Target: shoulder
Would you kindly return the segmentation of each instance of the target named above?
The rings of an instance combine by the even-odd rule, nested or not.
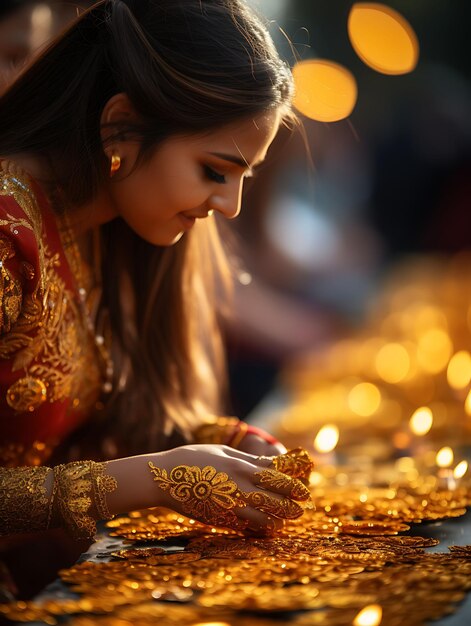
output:
[[[42,234],[42,219],[40,206],[34,190],[34,184],[27,174],[10,161],[2,160],[0,164],[0,334],[8,332],[19,317],[21,310],[24,290],[31,291],[37,286],[36,276],[38,272],[39,251]]]
[[[0,226],[4,231],[6,226],[12,235],[20,235],[20,229],[26,229],[25,234],[32,232],[37,235],[41,236],[42,217],[40,203],[35,188],[35,184],[28,174],[12,161],[0,160]]]

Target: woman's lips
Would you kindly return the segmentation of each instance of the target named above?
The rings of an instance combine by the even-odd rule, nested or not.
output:
[[[188,230],[192,228],[195,223],[196,219],[195,217],[188,217],[183,214],[184,213],[179,213],[178,216],[182,225],[185,230]]]

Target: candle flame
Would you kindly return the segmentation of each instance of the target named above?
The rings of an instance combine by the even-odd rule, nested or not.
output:
[[[314,445],[315,449],[319,452],[326,453],[333,451],[337,445],[339,438],[339,431],[337,426],[333,425],[324,425],[319,431],[316,436],[314,441]]]
[[[458,463],[458,464],[455,468],[453,474],[455,479],[461,479],[466,473],[468,469],[468,462],[465,460]]]
[[[427,407],[421,407],[414,412],[410,419],[409,425],[411,430],[415,435],[422,436],[428,433],[432,427],[433,419],[433,415],[431,410]]]
[[[446,468],[450,467],[453,463],[454,459],[454,455],[453,451],[450,447],[446,446],[441,448],[438,452],[436,456],[436,464],[442,468]]]
[[[382,619],[382,607],[376,604],[372,604],[365,607],[358,613],[353,622],[353,626],[377,626],[381,623]]]

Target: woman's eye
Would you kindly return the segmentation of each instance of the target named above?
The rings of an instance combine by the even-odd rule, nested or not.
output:
[[[220,174],[215,171],[210,167],[206,165],[204,167],[204,172],[206,177],[210,180],[219,184],[225,184],[226,180],[225,176]]]

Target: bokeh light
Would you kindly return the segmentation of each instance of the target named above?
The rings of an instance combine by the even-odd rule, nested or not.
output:
[[[456,353],[451,359],[448,365],[447,372],[447,380],[451,388],[458,390],[467,387],[471,379],[471,356],[468,352],[463,350]]]
[[[323,122],[334,122],[347,118],[352,112],[356,104],[358,91],[356,81],[350,71],[338,64],[327,60],[318,59],[298,62],[294,67],[293,73],[295,88],[294,106],[306,117]]]
[[[319,431],[316,436],[314,440],[314,448],[319,452],[324,453],[328,453],[334,450],[339,440],[339,431],[337,426],[333,425],[324,425]]]
[[[446,468],[450,467],[453,463],[454,459],[454,455],[453,451],[450,447],[446,446],[441,448],[438,452],[436,456],[436,464],[442,468]]]
[[[391,75],[405,74],[414,70],[418,62],[419,52],[419,46],[417,36],[409,23],[400,13],[385,5],[378,3],[356,3],[351,9],[348,20],[348,33],[353,48],[363,62],[373,69],[381,73]]]
[[[348,404],[351,411],[361,416],[371,416],[377,411],[381,403],[381,394],[377,386],[371,383],[358,383],[350,392],[348,396]]]
[[[408,352],[405,347],[397,343],[390,343],[383,346],[379,351],[375,360],[375,365],[379,376],[386,382],[393,384],[400,382],[408,375],[410,367],[410,358]]]
[[[464,460],[457,464],[457,465],[454,470],[453,474],[455,479],[461,479],[466,473],[468,469],[468,461]]]
[[[433,414],[429,407],[421,407],[414,412],[410,419],[409,426],[413,433],[419,436],[423,436],[429,432],[432,426],[433,422]]]
[[[447,367],[453,348],[449,335],[446,331],[438,328],[434,328],[423,333],[419,339],[417,347],[417,361],[423,371],[432,374],[436,374]]]
[[[356,616],[353,622],[353,626],[377,626],[381,623],[382,619],[382,607],[376,604],[372,604],[363,608]]]

